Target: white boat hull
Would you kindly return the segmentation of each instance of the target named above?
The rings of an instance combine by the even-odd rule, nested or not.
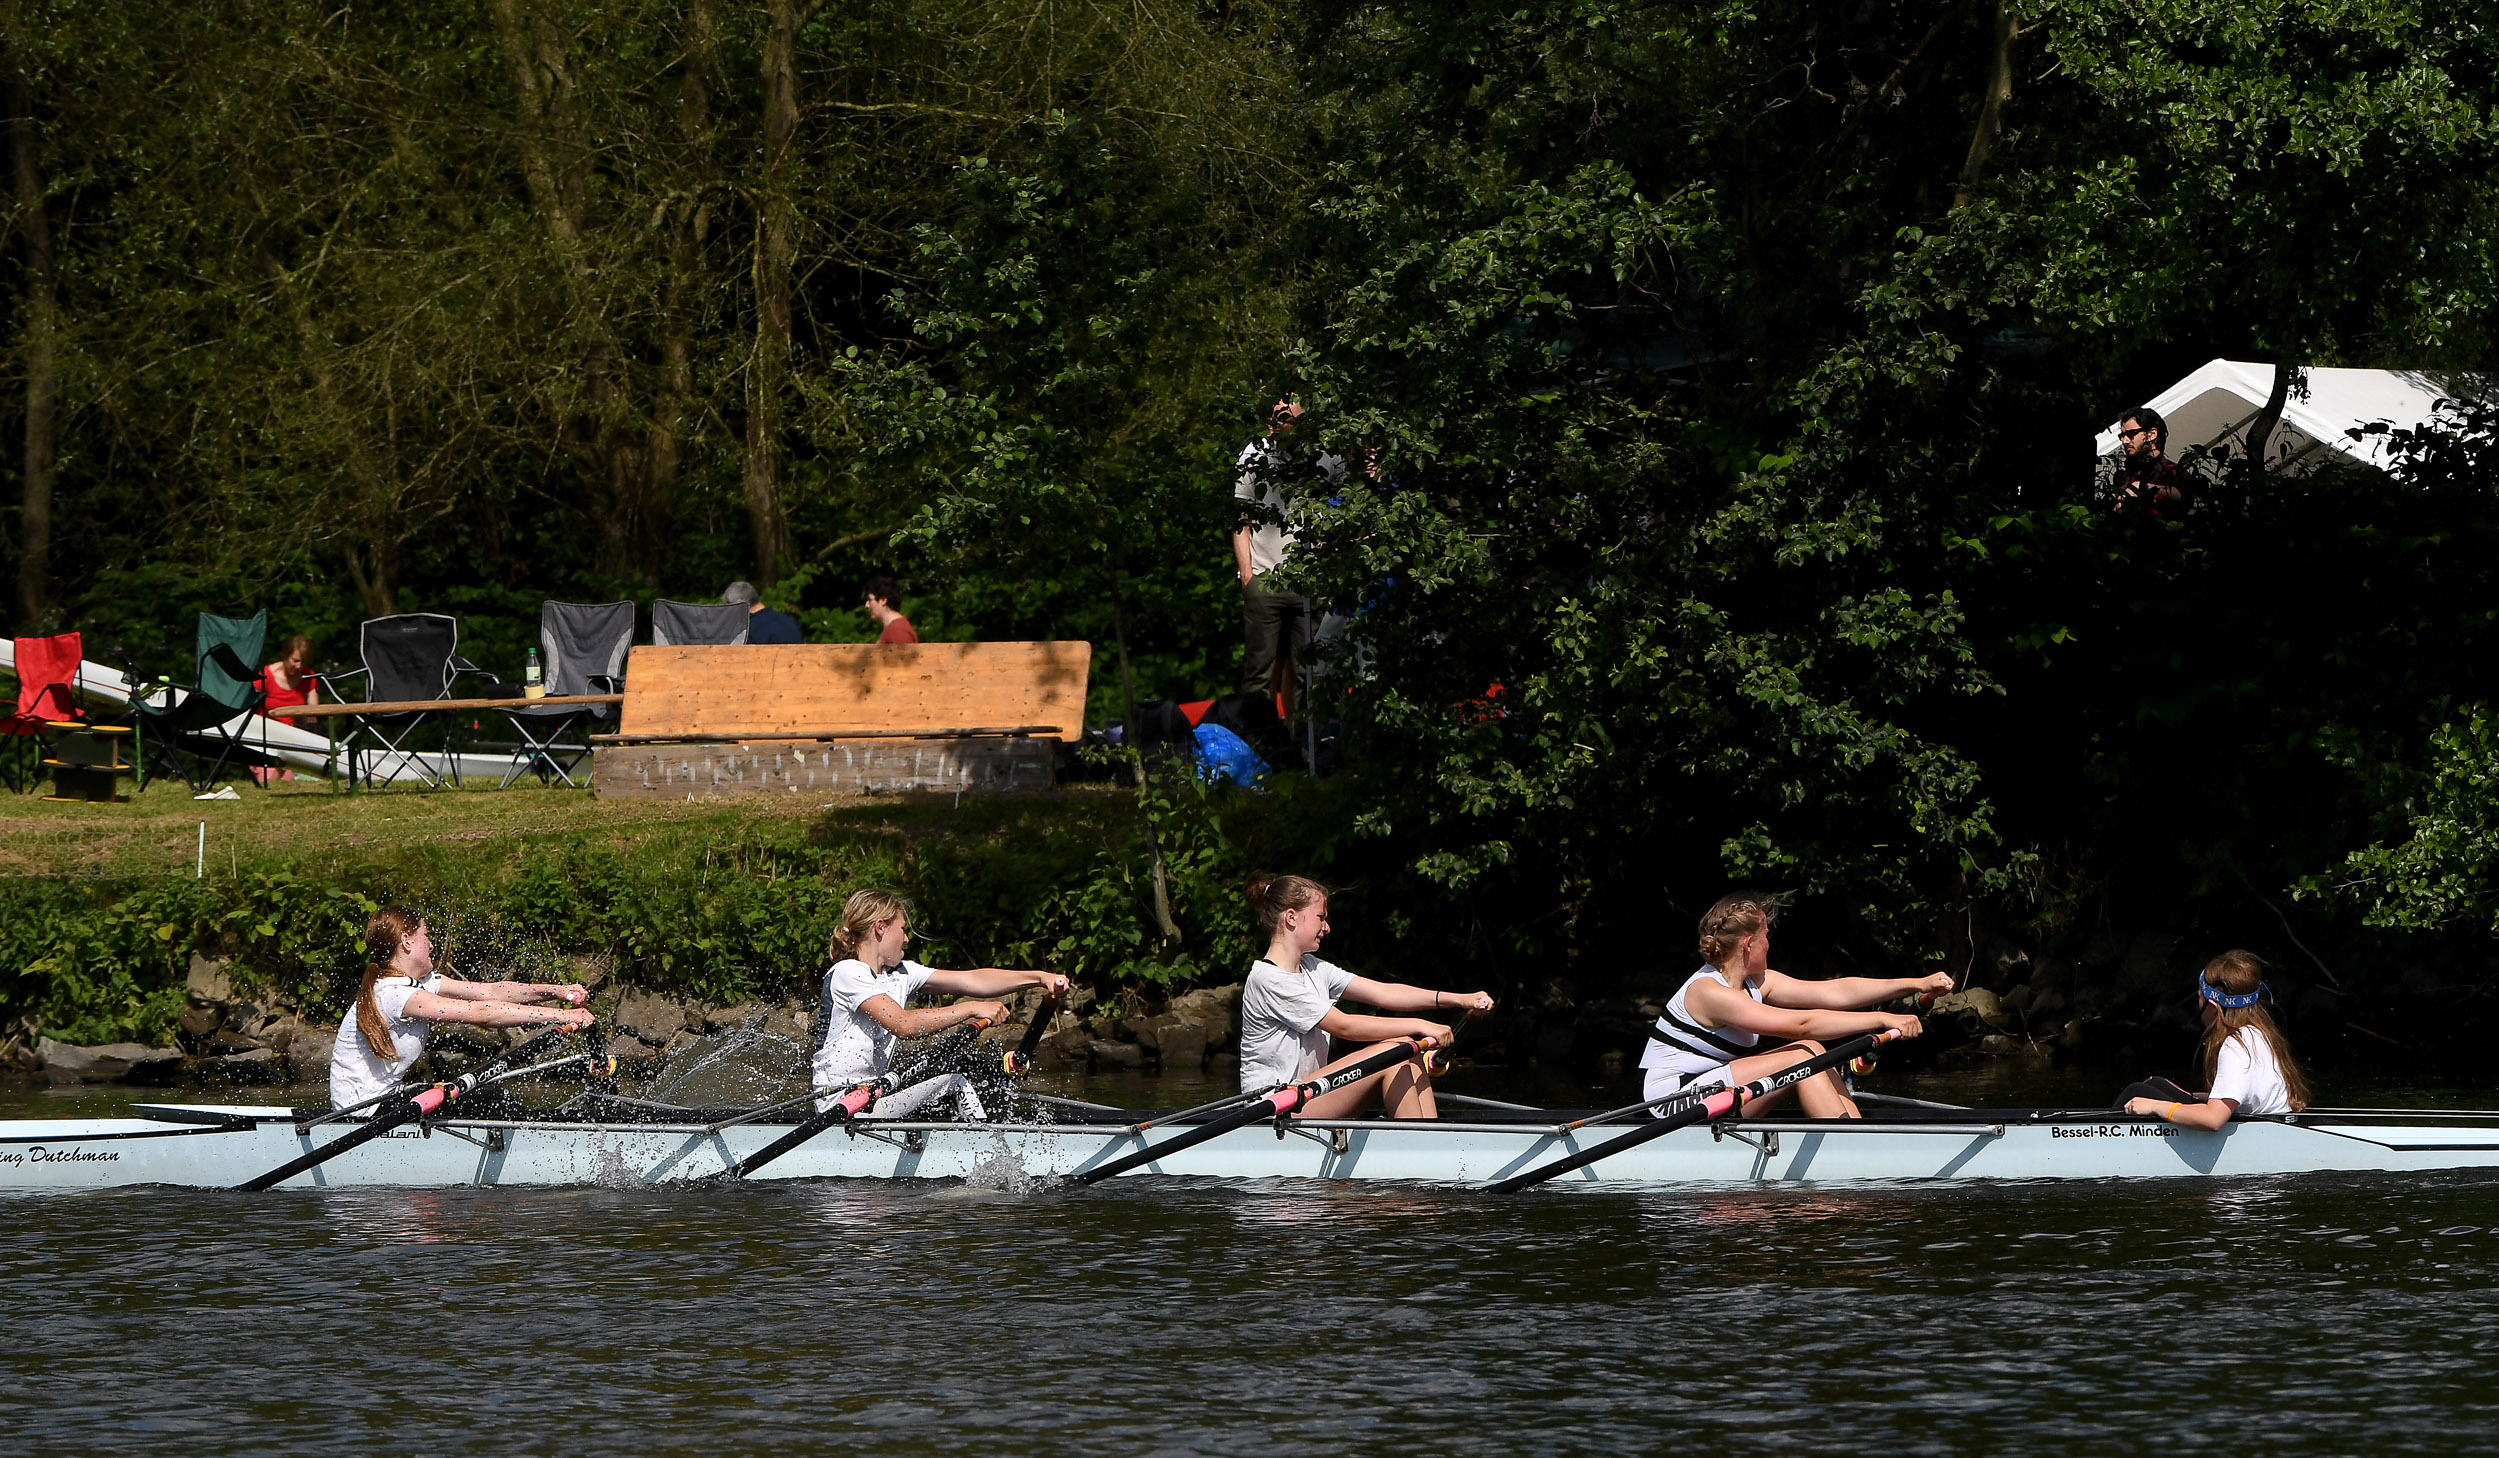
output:
[[[2076,1118],[2021,1123],[2017,1114],[2003,1123],[1820,1122],[1781,1120],[1684,1128],[1556,1180],[1552,1187],[2263,1176],[2315,1172],[2422,1172],[2499,1167],[2499,1121],[2240,1122],[2214,1133],[2154,1123]],[[513,1123],[449,1120],[390,1132],[290,1180],[281,1188],[638,1185],[709,1180],[788,1131],[758,1123],[711,1133],[698,1125]],[[1268,1124],[1237,1130],[1144,1166],[1130,1175],[1483,1184],[1623,1134],[1620,1124],[1568,1132],[1542,1125],[1366,1121],[1302,1121],[1281,1139]],[[211,1129],[139,1119],[0,1122],[0,1191],[44,1191],[140,1186],[230,1187],[339,1137],[354,1125],[330,1123],[301,1134],[284,1109],[217,1110],[250,1119],[250,1128]],[[755,1179],[927,1179],[996,1184],[1073,1175],[1174,1135],[1168,1128],[1133,1136],[1117,1126],[876,1123],[825,1132],[756,1173]]]

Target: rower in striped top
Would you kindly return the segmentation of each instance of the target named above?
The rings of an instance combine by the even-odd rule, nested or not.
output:
[[[1822,1054],[1825,1042],[1890,1028],[1910,1038],[1922,1032],[1918,1017],[1872,1010],[1879,1004],[1909,995],[1950,991],[1954,980],[1947,974],[1895,979],[1857,977],[1815,980],[1791,977],[1769,968],[1770,905],[1760,897],[1735,893],[1717,901],[1700,920],[1700,952],[1706,962],[1671,996],[1642,1057],[1644,1099],[1660,1100],[1682,1091],[1739,1086]],[[1853,1118],[1860,1114],[1837,1069],[1828,1070],[1748,1107],[1772,1107],[1794,1092],[1808,1117]]]

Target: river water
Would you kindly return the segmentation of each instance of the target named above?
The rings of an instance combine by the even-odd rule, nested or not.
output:
[[[149,1191],[0,1202],[0,1280],[15,1312],[0,1363],[8,1450],[25,1453],[868,1453],[1747,1452],[1778,1446],[1909,1452],[2443,1452],[2488,1449],[2499,1416],[2499,1177],[1700,1191],[1547,1190],[1504,1198],[1440,1189],[1159,1181],[1017,1191],[841,1182],[650,1190],[211,1193]],[[70,1113],[70,1101],[18,1095],[6,1115]],[[1943,1095],[1936,1075],[1899,1091]]]

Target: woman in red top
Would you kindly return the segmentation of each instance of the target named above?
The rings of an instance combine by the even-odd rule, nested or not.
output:
[[[259,685],[265,696],[264,709],[270,709],[318,703],[317,682],[309,667],[312,644],[306,635],[298,634],[288,639],[284,656],[264,668]],[[283,766],[254,766],[252,772],[263,786],[273,779],[293,779],[292,770]]]

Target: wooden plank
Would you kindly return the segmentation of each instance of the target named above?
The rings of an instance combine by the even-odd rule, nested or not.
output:
[[[339,715],[403,713],[442,710],[462,710],[626,703],[626,694],[584,695],[546,696],[538,698],[481,698],[417,701],[349,702],[274,707],[264,711],[264,717],[287,719]]]
[[[883,738],[932,738],[1057,736],[1054,725],[949,729],[865,730],[836,726],[804,732],[745,733],[729,736],[710,734],[637,735],[620,733],[588,735],[590,744],[607,744],[732,742],[741,744],[763,741],[824,741]]]
[[[827,796],[919,790],[952,793],[1047,789],[1053,778],[1053,740],[988,738],[984,739],[833,741],[755,745],[701,744],[601,745],[592,751],[592,791],[600,799],[680,799],[738,795]]]
[[[744,734],[821,733],[831,724],[852,732],[952,729],[989,725],[1047,725],[1059,739],[1080,738],[1091,644],[1079,641],[871,645],[836,644],[634,647],[629,661],[623,733],[731,738]]]

